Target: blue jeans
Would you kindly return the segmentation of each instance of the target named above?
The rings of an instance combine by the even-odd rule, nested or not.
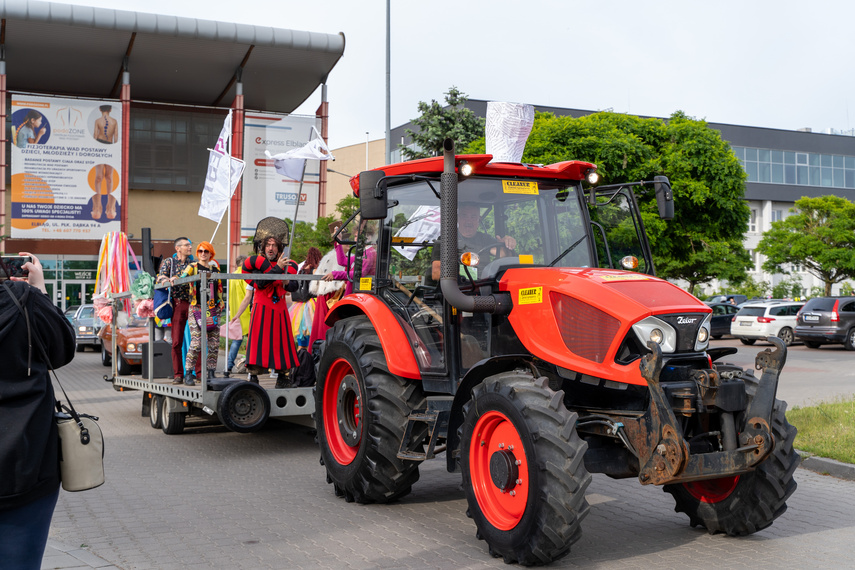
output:
[[[25,505],[10,510],[0,511],[0,565],[4,568],[13,568],[17,570],[40,570],[49,532],[51,519],[58,499],[59,491],[59,485],[54,492],[42,498]]]
[[[243,341],[243,337],[240,339],[230,340],[229,352],[227,361],[227,365],[226,370],[231,371],[234,366],[235,361]]]

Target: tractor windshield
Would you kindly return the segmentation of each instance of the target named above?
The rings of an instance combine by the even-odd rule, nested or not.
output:
[[[478,279],[490,263],[501,258],[523,256],[527,264],[567,267],[592,267],[592,246],[578,186],[539,180],[534,181],[471,178],[460,181],[458,212],[458,248],[461,254],[467,252],[476,254],[480,260],[468,269],[472,278]],[[391,240],[392,252],[388,272],[400,280],[431,285],[438,279],[439,241],[441,231],[439,198],[433,190],[439,191],[439,183],[433,183],[433,189],[424,182],[394,187],[389,193],[393,203],[385,222]]]

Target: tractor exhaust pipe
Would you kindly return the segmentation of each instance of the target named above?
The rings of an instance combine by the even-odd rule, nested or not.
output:
[[[500,304],[494,296],[473,296],[465,295],[458,287],[458,231],[457,227],[458,185],[458,176],[455,169],[455,149],[454,141],[450,138],[446,138],[443,144],[444,167],[441,176],[441,270],[440,287],[445,299],[453,307],[461,311],[474,312],[496,313]]]

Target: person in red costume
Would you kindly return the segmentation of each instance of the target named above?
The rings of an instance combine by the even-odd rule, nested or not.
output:
[[[286,292],[296,290],[299,284],[295,281],[245,279],[254,292],[246,350],[246,362],[250,381],[258,384],[258,375],[271,368],[277,372],[276,388],[285,388],[287,371],[298,366],[298,358],[286,301]],[[297,265],[283,255],[283,242],[287,233],[287,227],[282,220],[274,220],[281,223],[284,228],[275,227],[263,229],[262,223],[272,218],[267,218],[259,223],[254,244],[255,255],[248,257],[243,264],[243,273],[254,274],[270,274],[297,273]]]

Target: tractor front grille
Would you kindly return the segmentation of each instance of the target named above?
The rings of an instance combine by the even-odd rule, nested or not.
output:
[[[550,292],[550,297],[556,321],[564,343],[570,351],[581,357],[601,364],[620,327],[620,321],[597,308],[575,298],[555,292]]]

